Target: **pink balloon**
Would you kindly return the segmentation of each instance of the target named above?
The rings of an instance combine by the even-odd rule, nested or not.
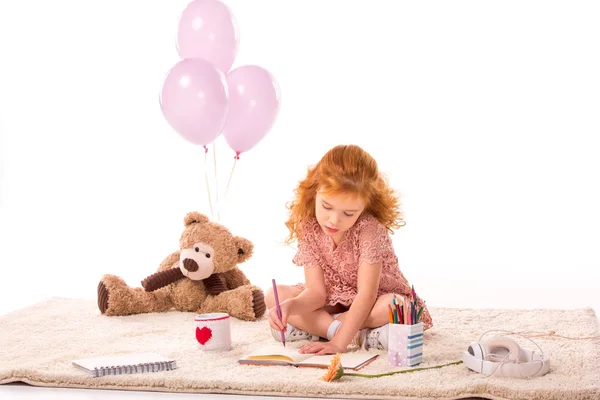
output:
[[[278,114],[280,105],[280,93],[278,84],[271,74],[266,70],[258,66],[248,65],[239,67],[228,73],[227,80],[230,96],[230,108],[222,134],[231,149],[236,152],[236,156],[251,149],[262,140],[272,127]]]
[[[239,31],[234,17],[229,8],[218,0],[195,0],[188,4],[182,13],[179,21],[177,35],[177,49],[181,58],[203,58],[212,63],[223,72],[227,73],[231,67],[237,54],[239,46]]]
[[[221,132],[226,120],[229,105],[227,84],[225,75],[207,60],[190,58],[182,60],[173,66],[165,78],[160,97],[160,104],[163,115],[172,127],[183,137],[192,143],[200,145],[206,145],[212,142]]]

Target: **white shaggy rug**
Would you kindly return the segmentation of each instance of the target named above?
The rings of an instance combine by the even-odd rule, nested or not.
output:
[[[545,376],[527,380],[483,376],[468,370],[463,364],[437,369],[372,379],[347,376],[331,383],[319,380],[326,370],[313,368],[238,365],[237,359],[265,344],[273,343],[267,321],[249,322],[232,319],[232,351],[218,353],[200,351],[195,338],[194,314],[175,312],[118,317],[108,317],[100,315],[95,301],[53,298],[32,306],[0,317],[0,384],[19,381],[38,386],[201,393],[217,393],[312,397],[406,399],[455,399],[476,396],[491,399],[600,399],[600,340],[577,341],[550,337],[535,338],[537,342],[551,359],[551,371]],[[460,360],[462,351],[488,329],[499,329],[546,332],[553,330],[558,335],[579,337],[600,335],[597,319],[592,309],[560,310],[487,310],[430,308],[435,327],[425,333],[423,366],[431,366]],[[98,355],[146,351],[157,352],[176,359],[179,368],[172,371],[93,378],[71,365],[71,360]],[[395,370],[387,364],[387,356],[381,351],[381,357],[360,372],[371,374]],[[527,341],[523,342],[512,336],[525,347],[532,347]],[[298,347],[299,342],[287,344]]]

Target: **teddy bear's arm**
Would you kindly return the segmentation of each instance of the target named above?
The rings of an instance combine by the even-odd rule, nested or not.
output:
[[[237,267],[233,269],[225,272],[221,274],[223,279],[225,280],[226,285],[229,290],[234,289],[241,286],[250,284],[249,280],[243,272]]]
[[[147,292],[151,292],[184,278],[184,276],[180,268],[177,267],[166,270],[157,272],[149,276],[142,281],[141,284]]]

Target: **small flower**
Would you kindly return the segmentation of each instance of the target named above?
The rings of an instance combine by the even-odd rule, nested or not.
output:
[[[402,373],[408,373],[412,372],[432,369],[436,369],[448,366],[461,364],[464,361],[457,361],[437,366],[417,368],[394,371],[386,373],[376,374],[345,373],[341,363],[341,353],[337,353],[332,359],[326,374],[320,378],[322,381],[329,382],[340,379],[343,376],[356,376],[368,378],[375,378]]]
[[[341,365],[341,353],[337,353],[332,359],[331,364],[330,364],[326,373],[321,379],[322,380],[328,382],[339,379],[344,375],[344,371]]]

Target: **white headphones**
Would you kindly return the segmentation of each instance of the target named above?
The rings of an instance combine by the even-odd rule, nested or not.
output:
[[[463,354],[463,362],[470,369],[488,376],[494,375],[497,376],[517,378],[529,378],[546,374],[549,370],[550,366],[550,362],[538,345],[530,339],[525,337],[537,346],[540,351],[524,350],[513,340],[504,336],[495,336],[484,342],[481,342],[481,338],[486,334],[484,333],[478,342],[473,342]]]

